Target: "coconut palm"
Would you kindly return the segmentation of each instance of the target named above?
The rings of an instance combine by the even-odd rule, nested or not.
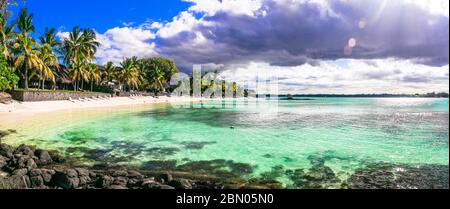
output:
[[[63,59],[66,64],[72,68],[72,77],[76,90],[78,90],[78,83],[81,78],[81,88],[83,88],[83,84],[85,80],[88,81],[89,79],[88,64],[95,60],[95,53],[97,49],[100,44],[96,40],[96,35],[94,31],[90,29],[81,30],[79,27],[74,27],[72,31],[67,38],[64,38],[62,50],[64,54]]]
[[[13,5],[17,5],[18,3],[18,1],[16,0],[0,0],[0,14],[6,18],[4,19],[8,19],[9,15],[10,15],[10,11],[8,11],[8,6]],[[25,0],[22,0],[22,2],[25,2]]]
[[[35,40],[30,37],[19,34],[14,42],[14,46],[12,50],[14,54],[14,59],[13,57],[14,62],[13,64],[15,68],[19,70],[24,82],[24,88],[28,90],[28,83],[30,74],[32,74],[34,70],[44,70],[45,66],[39,56],[39,52],[34,48],[39,44]]]
[[[89,74],[91,86],[91,93],[93,90],[93,85],[94,83],[98,84],[101,83],[102,79],[102,73],[96,64],[92,63],[88,65]]]
[[[45,44],[49,45],[52,50],[57,51],[59,51],[60,46],[61,48],[61,43],[57,40],[56,35],[56,30],[53,28],[46,28],[45,31],[44,35],[39,37],[39,39],[42,45],[46,45]]]
[[[120,63],[120,68],[118,77],[120,82],[121,82],[128,85],[128,87],[133,88],[138,88],[141,83],[142,78],[140,72],[137,57],[132,57],[134,58],[125,58],[121,64]]]
[[[51,47],[50,44],[43,44],[42,46],[38,48],[38,56],[42,61],[43,65],[42,68],[36,69],[39,71],[39,75],[42,82],[41,86],[43,90],[45,86],[45,80],[49,78],[52,82],[53,89],[56,85],[56,83],[54,74],[53,69],[55,70],[59,69],[58,59]]]
[[[24,81],[24,88],[28,90],[28,86],[29,74],[33,75],[33,70],[44,70],[45,66],[39,56],[39,52],[35,49],[40,46],[34,39],[29,36],[29,33],[34,32],[35,28],[33,24],[33,15],[28,13],[27,9],[22,9],[20,13],[19,17],[17,21],[18,32],[15,39],[12,51],[13,51],[14,57],[12,58],[14,67],[18,69]]]
[[[110,82],[116,79],[117,69],[117,68],[114,64],[114,63],[110,61],[109,63],[108,61],[104,67],[103,76],[103,82]]]
[[[7,19],[3,17],[3,14],[0,14],[0,39],[1,47],[0,45],[1,52],[4,56],[5,58],[9,58],[9,53],[8,49],[12,41],[12,39],[14,35],[14,30],[16,23],[14,22],[10,24],[7,23]]]
[[[35,27],[33,23],[33,14],[28,14],[28,10],[26,9],[22,9],[20,13],[19,17],[17,21],[17,24],[19,31],[20,34],[27,34],[27,35],[32,32],[35,32]]]
[[[54,89],[56,85],[55,79],[53,75],[55,71],[59,70],[58,58],[55,53],[55,51],[58,51],[61,44],[56,38],[56,33],[54,28],[46,28],[44,35],[39,37],[39,39],[42,45],[39,49],[39,57],[43,62],[45,66],[40,72],[40,77],[42,80],[42,87],[44,90],[45,79],[51,79],[53,87]]]
[[[153,87],[157,90],[162,92],[166,92],[165,85],[167,82],[166,80],[164,71],[163,71],[158,67],[156,66],[154,70],[153,81]]]
[[[84,81],[88,81],[89,79],[89,73],[88,68],[86,63],[81,61],[74,61],[76,62],[72,62],[71,66],[72,68],[70,72],[72,81],[74,82],[74,88],[77,92],[79,89],[83,90],[84,88]],[[80,82],[81,80],[81,84],[80,86]]]
[[[83,43],[83,47],[85,52],[85,56],[86,60],[90,61],[94,61],[95,59],[95,53],[97,52],[97,48],[101,45],[100,44],[97,40],[96,42],[96,33],[91,29],[84,29],[82,35]]]

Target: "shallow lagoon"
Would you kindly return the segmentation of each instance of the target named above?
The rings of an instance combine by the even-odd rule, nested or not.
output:
[[[227,171],[244,178],[266,176],[281,182],[286,186],[292,185],[291,177],[296,170],[316,169],[317,162],[333,172],[340,181],[345,181],[357,170],[376,163],[388,163],[414,166],[427,164],[448,166],[449,158],[448,134],[449,106],[448,99],[394,98],[311,98],[311,100],[247,101],[226,101],[170,105],[145,106],[109,109],[93,109],[36,115],[18,124],[0,124],[0,128],[11,128],[19,131],[5,139],[7,143],[17,145],[24,143],[44,148],[57,150],[91,165],[102,163],[142,166],[151,169],[180,169],[209,172],[227,177],[221,171]]]

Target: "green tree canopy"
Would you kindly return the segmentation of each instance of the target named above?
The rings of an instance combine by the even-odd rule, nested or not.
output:
[[[151,84],[152,87],[158,86],[157,90],[165,90],[161,83],[165,83],[171,79],[172,75],[179,72],[178,68],[174,62],[166,58],[158,57],[154,57],[152,58],[140,59],[140,66],[145,82]]]
[[[0,55],[0,92],[11,89],[12,87],[16,85],[19,79],[19,77],[14,73],[12,69],[8,67],[6,62],[2,55],[1,57]]]

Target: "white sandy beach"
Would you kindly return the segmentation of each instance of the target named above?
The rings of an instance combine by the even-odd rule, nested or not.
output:
[[[157,98],[151,97],[112,97],[114,98],[103,99],[84,101],[77,100],[71,101],[67,100],[63,101],[54,101],[32,102],[19,102],[15,101],[10,104],[0,104],[0,114],[28,113],[34,113],[49,112],[72,109],[93,108],[124,106],[134,105],[151,104],[176,103],[182,102],[199,101],[210,101],[211,99],[200,98],[182,97],[161,97]]]

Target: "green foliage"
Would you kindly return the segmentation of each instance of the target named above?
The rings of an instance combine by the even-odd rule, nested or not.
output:
[[[148,83],[153,84],[152,88],[159,90],[164,90],[164,86],[161,85],[166,83],[170,80],[173,75],[179,72],[179,71],[174,62],[166,58],[158,57],[153,58],[149,58],[140,60],[141,68],[142,73],[143,71],[143,77],[145,81],[144,83]]]
[[[19,77],[13,72],[11,68],[7,67],[7,63],[6,62],[2,56],[0,56],[0,92],[7,90],[12,89],[12,87],[16,85],[19,79]]]

